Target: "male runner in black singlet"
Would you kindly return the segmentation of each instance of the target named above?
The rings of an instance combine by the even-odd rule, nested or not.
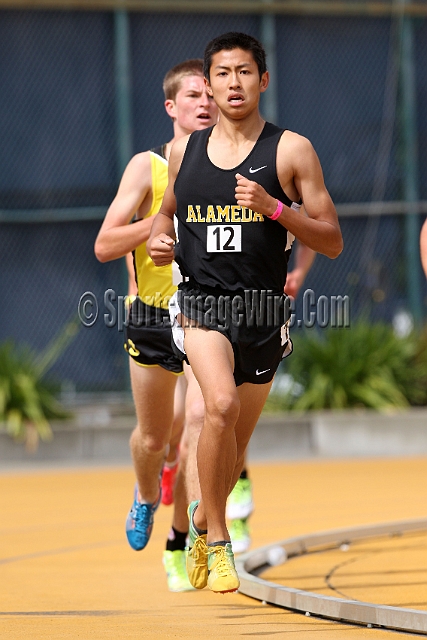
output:
[[[325,185],[319,160],[310,142],[300,135],[265,122],[259,112],[259,95],[267,89],[269,79],[262,45],[253,37],[240,33],[229,33],[214,39],[205,49],[204,66],[205,82],[221,113],[217,126],[193,134],[176,142],[169,160],[169,181],[159,214],[153,224],[147,248],[156,266],[168,265],[175,256],[185,279],[170,306],[176,348],[190,363],[201,388],[205,403],[205,421],[200,436],[197,451],[201,499],[190,504],[190,548],[187,558],[187,570],[190,581],[197,589],[207,586],[215,592],[235,591],[239,585],[225,517],[226,500],[240,473],[245,451],[266,399],[276,370],[283,356],[292,351],[286,325],[286,301],[283,295],[289,254],[294,236],[314,250],[335,259],[342,250],[342,238],[335,209]],[[176,210],[179,242],[176,246],[173,219]],[[300,213],[302,201],[307,215]]]

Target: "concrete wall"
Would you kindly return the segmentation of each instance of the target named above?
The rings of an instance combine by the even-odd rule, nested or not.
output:
[[[248,455],[249,461],[298,459],[311,457],[404,456],[427,455],[427,409],[414,409],[390,414],[381,414],[371,411],[320,412],[300,415],[290,414],[262,415],[250,442]],[[27,453],[23,444],[14,442],[5,432],[0,432],[0,467],[29,462],[70,463],[100,463],[111,462],[130,463],[129,436],[136,423],[133,406],[127,402],[113,401],[109,403],[83,405],[75,408],[73,420],[53,424],[54,437],[51,442],[41,442],[36,453]]]

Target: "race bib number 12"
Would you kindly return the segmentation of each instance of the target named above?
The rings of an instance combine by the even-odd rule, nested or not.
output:
[[[207,228],[207,252],[242,252],[241,243],[241,225],[209,225]]]

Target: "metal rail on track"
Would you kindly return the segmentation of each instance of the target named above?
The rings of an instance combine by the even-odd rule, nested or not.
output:
[[[262,579],[259,575],[272,566],[269,561],[270,550],[280,547],[285,551],[288,559],[303,555],[322,545],[328,545],[328,550],[339,547],[343,544],[349,544],[353,541],[379,537],[386,535],[398,535],[408,532],[427,531],[427,519],[422,519],[343,529],[286,539],[255,550],[236,558],[236,567],[240,580],[240,593],[271,604],[303,613],[341,621],[396,630],[427,634],[427,611],[395,607],[322,595],[280,585]]]

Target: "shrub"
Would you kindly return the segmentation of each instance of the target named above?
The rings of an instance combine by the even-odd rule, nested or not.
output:
[[[427,403],[427,329],[420,333],[413,332],[410,336],[403,338],[397,337],[390,326],[382,323],[370,324],[364,321],[358,321],[349,328],[329,328],[321,331],[313,329],[296,336],[294,343],[295,353],[283,362],[282,369],[290,375],[293,383],[278,403],[277,393],[273,393],[269,404],[271,408],[279,404],[282,409],[307,410],[336,409],[366,407],[378,410],[394,409]]]
[[[65,347],[77,332],[77,326],[75,322],[71,322],[48,346],[41,354],[36,354],[29,347],[16,345],[11,339],[0,345],[0,428],[4,428],[8,434],[17,440],[25,441],[27,449],[33,452],[37,447],[39,439],[48,440],[53,436],[49,421],[53,419],[63,419],[70,416],[57,400],[55,394],[57,387],[53,382],[46,379],[46,372],[56,360]]]

